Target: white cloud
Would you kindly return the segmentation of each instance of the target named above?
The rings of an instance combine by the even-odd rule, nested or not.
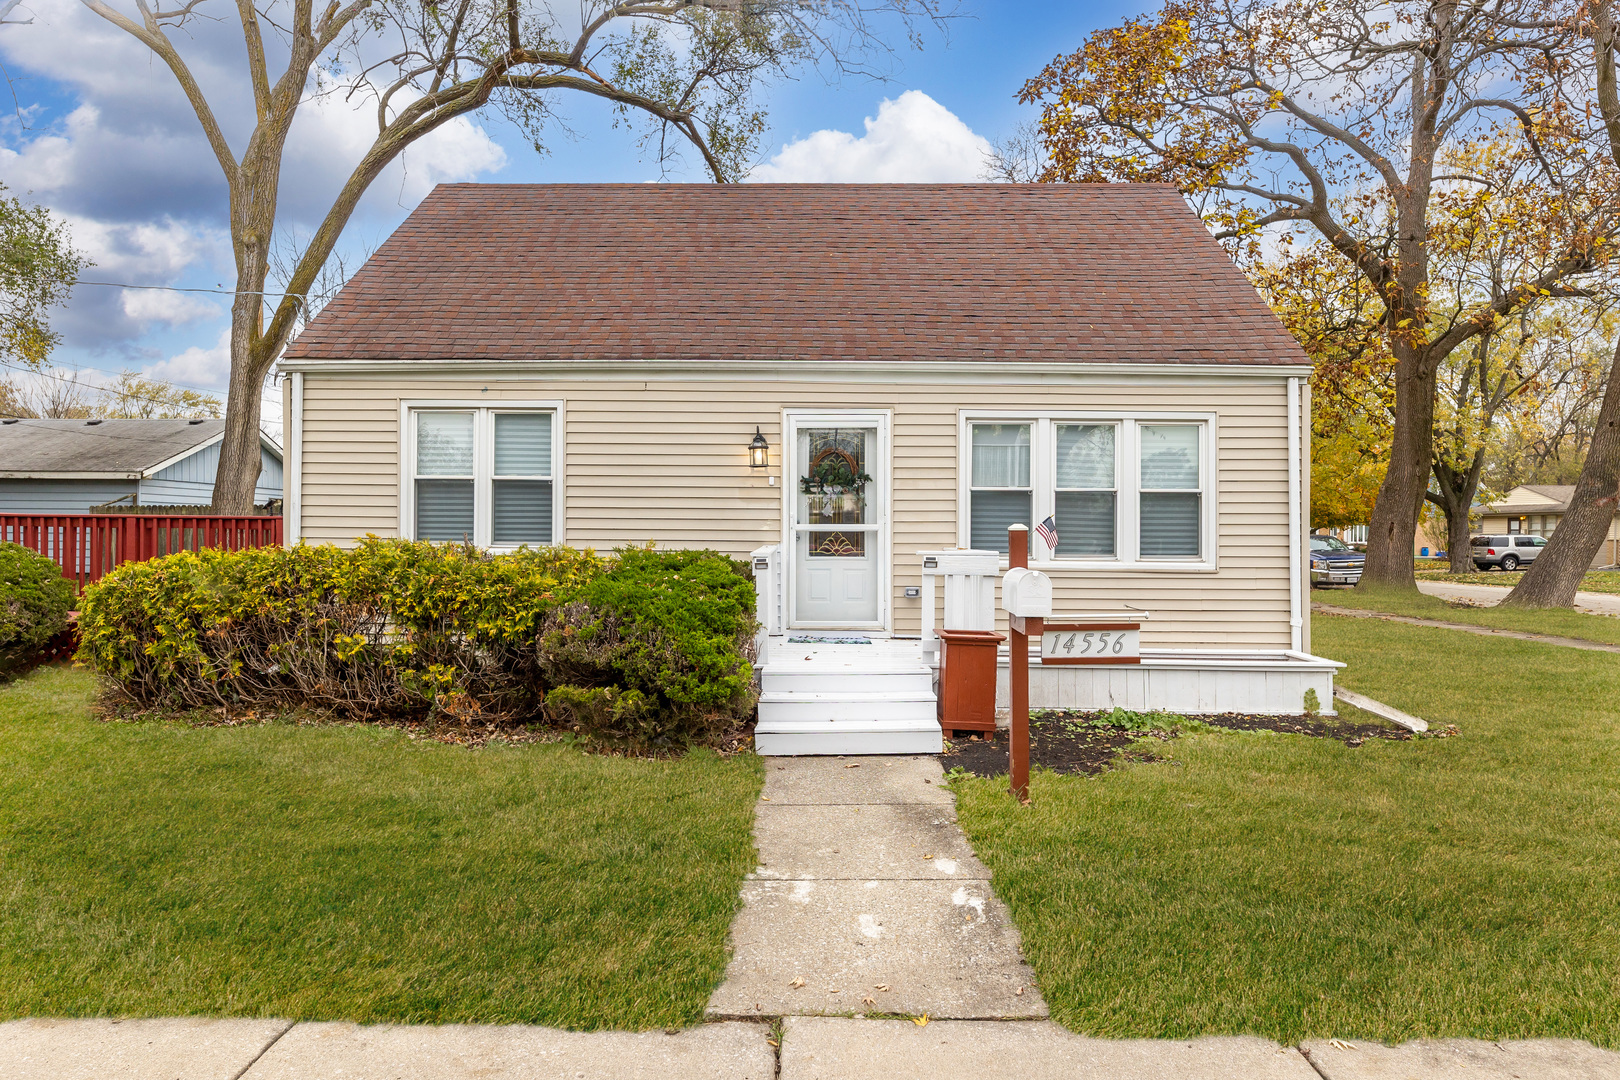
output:
[[[328,204],[373,143],[377,133],[374,99],[366,95],[345,96],[346,86],[325,77],[325,91],[308,96],[295,119],[283,165],[283,191],[296,187],[322,196],[299,208],[304,225],[317,225]],[[365,199],[374,212],[385,214],[415,207],[438,183],[472,180],[485,173],[497,171],[507,165],[507,153],[474,121],[464,115],[447,123],[412,145],[374,181]],[[415,97],[402,92],[394,98],[393,109],[407,107]]]
[[[776,156],[753,171],[749,180],[783,182],[969,182],[981,179],[992,144],[973,132],[962,120],[922,91],[911,90],[880,104],[877,117],[864,119],[865,134],[859,138],[844,131],[822,130],[786,145]]]
[[[210,347],[193,346],[167,359],[144,368],[142,374],[148,377],[190,386],[223,388],[228,380],[230,364],[230,331],[227,327],[221,331],[215,344]]]

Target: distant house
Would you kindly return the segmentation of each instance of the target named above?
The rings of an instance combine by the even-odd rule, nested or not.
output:
[[[1512,488],[1502,500],[1484,507],[1478,532],[1485,534],[1528,534],[1550,538],[1570,505],[1575,489],[1573,485],[1522,485]],[[1606,538],[1593,560],[1593,567],[1613,565],[1620,561],[1620,525],[1612,517]]]
[[[69,420],[6,419],[0,422],[0,513],[83,514],[92,507],[119,501],[126,505],[209,505],[225,426],[223,420],[149,419]],[[254,501],[260,505],[282,496],[282,459],[280,446],[261,433],[261,470]]]

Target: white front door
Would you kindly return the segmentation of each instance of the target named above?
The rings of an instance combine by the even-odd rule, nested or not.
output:
[[[790,417],[794,471],[793,488],[788,494],[791,511],[791,626],[811,628],[882,629],[887,611],[883,593],[888,576],[886,418],[872,414],[822,414]]]

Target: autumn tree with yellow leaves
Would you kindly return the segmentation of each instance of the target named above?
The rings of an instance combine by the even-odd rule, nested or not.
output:
[[[1539,300],[1585,294],[1583,280],[1604,270],[1618,211],[1592,175],[1606,164],[1593,156],[1584,126],[1591,95],[1588,81],[1570,75],[1589,63],[1584,41],[1562,0],[1409,0],[1375,4],[1360,0],[1171,0],[1157,11],[1096,32],[1077,51],[1057,59],[1023,87],[1022,100],[1042,105],[1043,180],[1061,182],[1173,182],[1195,203],[1217,235],[1240,248],[1280,229],[1316,238],[1355,271],[1382,309],[1378,329],[1389,355],[1393,397],[1388,464],[1372,514],[1365,585],[1415,587],[1409,548],[1431,475],[1439,365],[1456,350]],[[1544,176],[1533,232],[1550,243],[1528,248],[1509,279],[1454,311],[1437,309],[1431,270],[1436,254],[1431,218],[1439,195],[1453,182],[1443,164],[1456,150],[1506,133],[1517,139]]]

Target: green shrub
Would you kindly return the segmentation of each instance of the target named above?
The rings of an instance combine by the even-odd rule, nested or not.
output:
[[[80,657],[140,703],[180,708],[238,704],[313,706],[353,718],[448,716],[508,723],[550,717],[588,733],[642,744],[692,741],[736,721],[752,707],[753,586],[732,561],[712,553],[627,551],[614,560],[562,547],[493,555],[465,546],[367,538],[352,550],[323,546],[186,553],[121,567],[90,588],[82,599]]]
[[[750,658],[753,645],[755,591],[745,565],[708,551],[658,551],[630,549],[620,552],[613,569],[583,585],[575,600],[548,612],[539,652],[543,672],[553,688],[545,703],[551,718],[605,736],[645,744],[688,740],[715,734],[749,712],[754,704]],[[583,692],[611,688],[612,695]]]
[[[74,588],[54,561],[18,544],[0,541],[0,677],[29,660],[68,626],[68,614],[73,606]]]

